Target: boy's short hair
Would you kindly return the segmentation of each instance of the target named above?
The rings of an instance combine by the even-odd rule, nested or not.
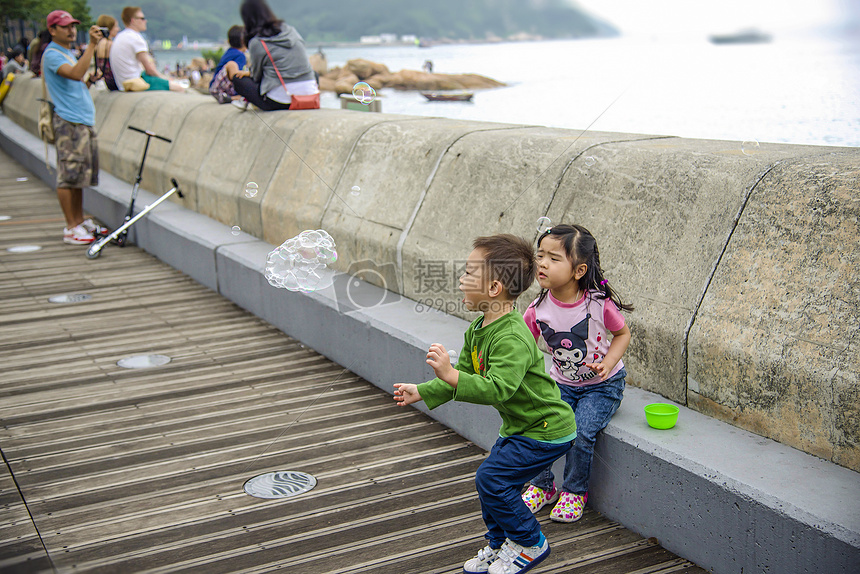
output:
[[[137,13],[141,8],[137,6],[128,6],[122,9],[121,18],[126,28],[131,22],[131,21]]]
[[[229,45],[234,48],[239,49],[244,46],[244,26],[236,25],[229,28],[227,36]]]
[[[508,297],[513,300],[530,287],[535,278],[536,272],[534,253],[530,243],[519,237],[509,234],[499,234],[491,236],[477,237],[473,243],[473,248],[483,251],[489,274],[490,279],[501,281]]]

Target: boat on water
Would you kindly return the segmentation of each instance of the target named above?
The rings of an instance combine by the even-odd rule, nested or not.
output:
[[[709,36],[710,42],[714,44],[736,44],[759,43],[766,43],[772,40],[771,35],[756,29],[746,29],[734,33],[726,34],[716,34]]]
[[[433,101],[449,102],[456,101],[470,101],[475,94],[472,92],[467,92],[463,91],[459,92],[427,92],[423,91],[419,93],[428,100]]]

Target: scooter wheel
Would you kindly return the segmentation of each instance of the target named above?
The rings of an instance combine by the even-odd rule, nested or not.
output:
[[[86,257],[89,259],[95,259],[99,257],[100,255],[101,250],[94,250],[93,248],[89,248],[86,252]]]

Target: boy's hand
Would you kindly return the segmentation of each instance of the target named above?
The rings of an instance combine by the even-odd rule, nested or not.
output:
[[[422,399],[415,384],[398,383],[394,385],[394,400],[397,401],[398,406],[406,406],[421,401]]]
[[[444,346],[438,343],[434,343],[429,348],[426,361],[433,369],[437,377],[451,384],[453,377],[457,372],[451,364],[449,355]],[[456,384],[456,378],[452,381]]]
[[[246,70],[239,70],[233,75],[231,79],[234,78],[250,77],[250,71]]]

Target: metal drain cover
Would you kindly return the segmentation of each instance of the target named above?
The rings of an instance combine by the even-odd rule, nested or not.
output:
[[[286,498],[302,494],[315,488],[317,481],[312,475],[297,471],[276,471],[256,476],[246,481],[243,487],[246,493],[257,498],[270,499]]]
[[[4,221],[12,219],[11,218],[11,216],[7,215],[0,215],[0,221]]]
[[[116,364],[120,367],[130,369],[142,369],[156,367],[164,365],[170,362],[171,358],[165,355],[153,354],[148,355],[139,355],[120,359]]]
[[[27,253],[37,251],[42,249],[42,247],[37,245],[22,245],[18,246],[15,246],[7,248],[7,251],[11,253]]]
[[[91,300],[92,296],[88,294],[82,294],[77,293],[73,294],[66,294],[49,297],[48,301],[52,303],[64,304],[75,303],[79,303]]]

